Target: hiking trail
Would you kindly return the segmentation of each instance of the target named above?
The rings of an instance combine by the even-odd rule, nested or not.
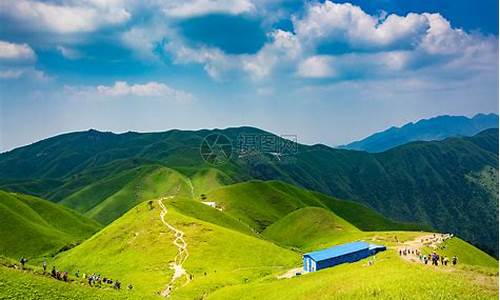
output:
[[[453,237],[453,234],[430,234],[424,235],[418,237],[411,241],[407,241],[396,247],[396,251],[402,251],[409,248],[414,249],[421,251],[423,247],[428,247],[433,249],[437,249],[443,242]],[[407,254],[400,257],[408,261],[415,262],[420,261],[419,257],[414,254]]]
[[[170,266],[174,273],[170,281],[167,285],[165,289],[160,292],[160,295],[164,297],[168,297],[173,290],[174,284],[177,280],[184,276],[187,279],[183,286],[187,285],[191,281],[191,277],[186,271],[183,267],[183,263],[186,261],[189,256],[188,250],[187,249],[188,245],[184,238],[184,233],[165,221],[165,216],[168,211],[166,207],[162,201],[167,199],[171,199],[175,196],[173,196],[158,198],[158,203],[162,211],[161,210],[160,216],[162,223],[166,225],[169,230],[174,232],[174,237],[173,244],[178,248],[178,252]]]

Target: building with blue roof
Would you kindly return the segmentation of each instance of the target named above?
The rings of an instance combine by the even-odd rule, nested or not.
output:
[[[307,272],[312,272],[344,263],[357,261],[375,254],[381,251],[387,250],[385,246],[370,244],[366,242],[360,241],[358,242],[353,242],[340,245],[318,251],[307,253],[303,255],[303,269]]]

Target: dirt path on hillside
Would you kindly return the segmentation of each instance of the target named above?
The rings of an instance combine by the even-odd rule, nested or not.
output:
[[[420,257],[416,254],[421,252],[423,247],[428,247],[432,249],[436,249],[445,241],[453,237],[453,234],[429,234],[420,236],[413,240],[407,241],[396,247],[396,251],[400,252],[404,252],[406,250],[407,255],[399,255],[402,259],[413,262],[420,262]]]
[[[188,250],[187,249],[188,245],[184,238],[184,233],[165,221],[165,216],[168,211],[166,207],[162,201],[167,199],[171,199],[175,196],[169,196],[158,199],[158,204],[162,210],[160,216],[162,223],[166,225],[168,229],[174,232],[175,237],[172,243],[178,248],[178,252],[170,266],[174,273],[170,281],[165,289],[161,291],[160,295],[164,297],[168,297],[171,293],[173,289],[175,282],[180,278],[184,276],[187,279],[183,286],[187,285],[191,280],[190,276],[183,267],[183,263],[186,261],[189,256]]]

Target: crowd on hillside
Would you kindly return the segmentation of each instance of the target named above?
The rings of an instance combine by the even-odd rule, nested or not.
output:
[[[96,273],[89,274],[83,273],[80,278],[80,272],[79,270],[74,273],[77,280],[81,279],[88,282],[89,286],[94,287],[98,287],[100,288],[106,286],[113,287],[114,289],[121,290],[121,282],[118,280],[113,280],[109,278],[101,276],[100,272],[96,274]],[[66,282],[70,281],[67,271],[63,271],[57,270],[55,266],[53,266],[50,275],[52,278]],[[28,259],[22,256],[19,261],[23,270],[25,269],[25,265],[28,261]],[[43,274],[47,274],[47,263],[45,259],[42,264]],[[132,283],[127,286],[128,291],[133,289]]]
[[[448,257],[443,255],[440,255],[435,252],[426,255],[422,253],[417,249],[406,248],[404,249],[400,249],[399,252],[400,256],[405,256],[412,255],[417,257],[422,263],[426,264],[426,265],[430,263],[432,265],[437,266],[440,264],[444,266],[448,265],[450,261]],[[451,265],[456,265],[458,262],[458,258],[457,256],[453,256],[451,260]]]

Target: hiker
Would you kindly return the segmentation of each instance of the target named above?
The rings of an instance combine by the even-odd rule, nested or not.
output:
[[[445,257],[443,260],[445,266],[447,266],[448,262],[448,257]]]
[[[22,267],[23,270],[24,268],[25,263],[29,260],[25,259],[27,258],[21,257],[19,261]]]
[[[77,270],[75,274],[75,277],[79,278],[79,270]]]
[[[93,276],[89,276],[88,278],[88,282],[89,286],[92,286]]]
[[[64,272],[62,277],[65,282],[69,281],[68,280],[68,272],[64,271],[66,272]]]
[[[42,264],[43,272],[44,275],[46,272],[47,264],[45,258]]]
[[[444,265],[444,258],[445,257],[441,256],[441,265]]]
[[[51,276],[54,278],[56,278],[57,274],[55,266],[54,265],[51,272]]]
[[[116,279],[114,286],[114,288],[119,290],[121,285],[121,283],[117,280]]]
[[[132,290],[133,288],[132,284],[128,284],[127,288],[129,289],[127,290]]]
[[[148,205],[150,210],[154,209],[153,208],[153,201],[149,200],[151,201],[148,201]]]
[[[452,264],[455,266],[457,264],[458,260],[457,256],[453,256],[452,260]]]
[[[403,251],[399,250],[399,254],[401,257],[402,253],[402,252]]]

